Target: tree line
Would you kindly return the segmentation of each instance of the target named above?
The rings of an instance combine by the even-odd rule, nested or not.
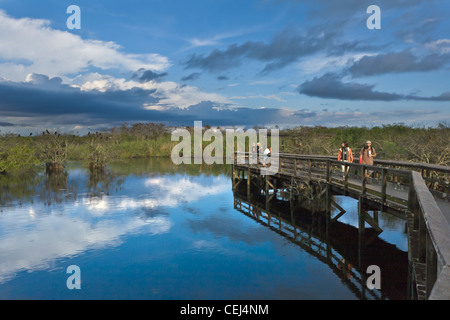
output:
[[[39,165],[45,165],[48,170],[61,170],[64,163],[69,160],[82,160],[92,169],[102,169],[109,161],[136,158],[163,157],[170,157],[172,149],[178,143],[171,140],[171,133],[173,128],[159,123],[137,123],[130,125],[125,124],[106,130],[90,132],[84,135],[77,135],[46,130],[38,135],[32,134],[25,136],[14,134],[6,134],[0,135],[0,173],[30,168]],[[377,151],[377,159],[383,159],[429,163],[448,166],[450,162],[450,152],[449,141],[450,125],[440,124],[435,127],[412,127],[400,124],[372,127],[337,127],[331,128],[322,126],[289,128],[280,130],[280,152],[311,155],[327,155],[336,156],[342,141],[347,141],[355,154],[358,154],[361,147],[366,140],[371,140],[373,146]],[[205,129],[211,127],[205,124]]]

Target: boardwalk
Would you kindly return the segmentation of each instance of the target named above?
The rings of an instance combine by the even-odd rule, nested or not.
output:
[[[266,209],[269,209],[270,204],[280,193],[293,195],[301,184],[306,185],[313,183],[323,185],[335,192],[356,198],[382,211],[401,215],[407,222],[409,249],[409,257],[415,281],[412,297],[419,299],[450,299],[450,206],[448,201],[450,192],[449,176],[450,167],[394,161],[375,161],[373,166],[351,163],[343,163],[329,157],[281,154],[273,158],[271,165],[277,169],[275,174],[263,176],[262,164],[255,161],[255,155],[244,153],[236,153],[233,168],[233,191],[245,180],[248,197],[255,189],[266,196]],[[371,217],[367,215],[366,220],[375,230],[378,226]]]

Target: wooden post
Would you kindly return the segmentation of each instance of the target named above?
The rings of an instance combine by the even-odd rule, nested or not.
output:
[[[294,159],[294,175],[296,178],[297,174],[297,159]]]
[[[367,169],[363,164],[362,169],[362,187],[361,194],[364,195],[366,194],[366,173]]]
[[[414,214],[415,216],[415,212],[413,210],[413,204],[414,190],[413,177],[413,173],[411,170],[411,172],[409,175],[409,180],[408,197],[408,210]]]
[[[308,159],[308,174],[309,180],[311,180],[312,174],[312,164],[311,159]]]
[[[330,160],[327,160],[327,171],[326,176],[327,182],[331,184],[332,180],[332,165]]]
[[[250,200],[251,196],[251,175],[250,168],[248,168],[247,181],[247,199]]]
[[[344,163],[344,187],[347,192],[348,188],[348,177],[349,167],[347,163],[345,161]]]
[[[381,188],[381,200],[383,205],[385,205],[386,201],[386,195],[387,177],[387,173],[385,168],[382,169]]]
[[[282,157],[278,156],[278,173],[281,173],[282,169],[282,165],[281,158]],[[272,167],[272,162],[271,165]]]

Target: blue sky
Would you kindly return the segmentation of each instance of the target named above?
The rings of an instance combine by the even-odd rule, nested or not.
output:
[[[251,127],[255,125],[293,127],[302,125],[349,126],[376,126],[392,123],[403,123],[413,125],[433,125],[450,120],[450,18],[450,2],[443,0],[348,0],[338,1],[316,0],[258,0],[234,1],[230,0],[102,1],[27,1],[0,0],[0,132],[37,131],[45,128],[76,132],[144,121],[163,122],[169,125],[192,125],[196,119],[210,125]],[[369,30],[366,25],[368,5],[378,5],[381,10],[381,30]],[[65,10],[73,3],[81,8],[81,30],[69,30],[65,23],[70,16]]]

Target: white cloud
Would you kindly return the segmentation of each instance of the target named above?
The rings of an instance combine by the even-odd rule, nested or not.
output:
[[[158,71],[166,70],[170,65],[168,58],[155,53],[143,54],[137,54],[123,53],[119,45],[111,41],[107,42],[98,40],[83,39],[78,35],[69,32],[52,29],[48,20],[25,18],[16,19],[8,15],[0,9],[0,58],[6,61],[0,64],[1,76],[14,81],[23,81],[28,74],[33,73],[45,74],[52,77],[83,72],[87,71],[91,66],[105,70],[110,69],[116,69],[128,71],[135,71],[141,68]]]
[[[48,268],[55,260],[72,256],[81,253],[88,249],[116,246],[122,243],[121,237],[134,232],[146,232],[150,234],[159,234],[167,232],[171,228],[172,222],[166,217],[158,217],[143,219],[136,217],[125,222],[105,219],[95,222],[80,217],[71,216],[63,208],[63,211],[57,211],[38,219],[28,218],[35,221],[29,229],[25,228],[4,234],[0,243],[0,284],[14,277],[15,273],[24,270],[36,270]],[[32,210],[32,205],[28,208],[14,209],[11,216],[15,217],[20,216],[23,220],[5,221],[1,222],[17,225],[30,224],[23,212]]]
[[[34,204],[28,204],[13,208],[7,214],[0,217],[1,223],[5,230],[1,236],[0,247],[0,284],[14,277],[17,272],[25,270],[38,270],[48,268],[57,259],[65,258],[80,254],[89,249],[98,249],[117,246],[121,244],[125,236],[135,233],[143,233],[153,235],[163,234],[171,230],[173,223],[170,217],[163,215],[147,216],[140,214],[125,216],[123,212],[129,210],[138,214],[140,208],[149,209],[178,207],[182,203],[199,201],[206,196],[220,194],[229,190],[229,180],[225,177],[214,177],[205,193],[205,185],[196,178],[191,179],[183,178],[176,180],[164,176],[144,179],[142,185],[142,190],[152,191],[143,197],[135,198],[127,196],[116,197],[112,196],[105,196],[101,198],[92,198],[84,197],[63,206],[50,207],[48,213],[44,215],[35,214]]]
[[[284,100],[278,96],[274,94],[270,95],[259,95],[241,96],[234,96],[230,98],[233,99],[260,99],[275,100],[281,102],[286,102],[286,100]]]
[[[78,83],[80,88],[85,91],[96,90],[102,92],[113,90],[128,90],[134,88],[139,88],[147,90],[156,90],[150,95],[160,101],[156,104],[151,104],[150,108],[160,110],[173,107],[185,109],[190,106],[198,104],[204,101],[213,101],[219,104],[232,104],[231,100],[220,94],[203,92],[198,88],[193,86],[183,85],[171,81],[159,82],[158,81],[138,82],[131,80],[127,80],[123,78],[117,78],[110,76],[97,74],[88,74],[73,80],[72,83]],[[145,104],[143,107],[149,109],[149,104]]]
[[[217,34],[209,38],[201,39],[197,38],[187,39],[191,46],[187,49],[190,49],[198,47],[218,45],[221,44],[221,41],[227,39],[241,36],[245,34],[251,33],[258,30],[261,27],[256,27],[239,30],[237,30],[233,32],[228,32]]]
[[[202,92],[199,88],[191,86],[181,86],[174,82],[163,82],[161,83],[156,83],[156,91],[153,96],[160,99],[158,105],[163,106],[173,107],[177,107],[182,109],[186,109],[190,106],[198,104],[204,101],[212,101],[216,103],[223,104],[231,104],[230,100],[224,96],[219,94],[213,93]]]
[[[357,54],[348,54],[337,57],[333,56],[320,55],[304,59],[298,63],[298,67],[302,73],[307,75],[321,73],[331,70],[335,70],[339,68],[343,68],[347,66],[350,62],[354,62],[359,61],[362,57],[367,56],[376,55],[372,53],[359,53]]]
[[[441,54],[446,54],[450,53],[450,39],[438,39],[440,40],[433,41],[426,44],[425,45],[426,48],[437,52]]]

